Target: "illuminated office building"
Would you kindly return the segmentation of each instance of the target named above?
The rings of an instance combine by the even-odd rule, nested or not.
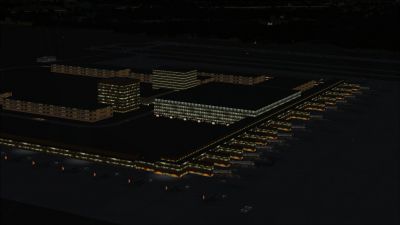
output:
[[[58,118],[74,120],[88,122],[96,122],[105,119],[113,117],[113,111],[111,107],[106,105],[100,104],[88,105],[84,108],[69,107],[65,106],[41,103],[23,99],[18,99],[13,97],[9,97],[4,100],[3,109],[6,110],[18,112],[27,113]]]
[[[200,82],[197,79],[197,70],[184,70],[180,71],[164,70],[154,69],[153,72],[152,78],[153,86],[154,89],[164,88],[177,90],[181,90],[190,88],[199,85]]]
[[[130,69],[124,68],[120,68],[108,66],[100,65],[90,65],[86,66],[76,65],[68,65],[56,64],[52,64],[51,67],[51,72],[58,73],[73,75],[84,76],[94,77],[101,78],[124,77],[128,77],[130,74]]]
[[[110,78],[101,80],[98,84],[98,102],[101,103],[111,105],[113,108],[114,112],[118,112],[123,113],[135,110],[139,108],[140,102],[140,97],[139,84],[138,80],[127,78]]]
[[[247,117],[255,117],[269,111],[298,97],[302,94],[298,91],[240,85],[220,83],[209,83],[200,86],[185,90],[168,94],[155,99],[154,106],[154,114],[158,116],[203,122],[215,124],[223,124],[228,125]]]

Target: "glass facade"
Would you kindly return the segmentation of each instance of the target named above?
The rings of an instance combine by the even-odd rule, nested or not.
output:
[[[243,109],[219,106],[202,104],[187,102],[183,102],[164,99],[155,99],[154,106],[154,114],[158,116],[188,120],[200,122],[205,122],[215,124],[221,124],[228,125],[240,120],[246,117],[254,117],[273,109],[298,97],[300,97],[300,92],[297,92],[289,96],[266,106],[256,110]]]

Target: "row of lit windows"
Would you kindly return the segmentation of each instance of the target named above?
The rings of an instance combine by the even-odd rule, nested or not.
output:
[[[199,80],[189,81],[180,81],[176,80],[170,81],[161,81],[153,80],[153,86],[157,86],[174,87],[189,87],[187,86],[193,87],[200,84]]]
[[[140,102],[139,89],[139,83],[135,83],[127,85],[118,85],[103,83],[99,83],[98,88],[98,101],[102,103],[111,105],[115,112],[119,112],[122,113],[135,110],[139,107]]]
[[[220,108],[211,109],[209,108],[197,107],[177,106],[173,106],[165,104],[159,104],[154,107],[158,110],[171,111],[169,112],[179,111],[179,113],[193,114],[197,113],[198,114],[200,113],[205,115],[212,114],[220,114],[221,116],[225,115],[229,115],[236,116],[237,118],[241,118],[249,115],[247,113],[224,110]]]
[[[176,108],[172,110],[167,107],[160,107],[159,105],[155,105],[154,114],[168,117],[184,119],[197,121],[202,123],[203,121],[212,123],[223,124],[232,123],[241,119],[245,117],[242,115],[236,115],[231,112],[227,111],[221,111],[215,110],[211,112],[209,111],[205,111],[201,108]]]
[[[247,110],[243,109],[226,107],[220,106],[209,105],[196,103],[187,102],[183,102],[171,100],[163,99],[155,99],[155,104],[164,104],[171,105],[171,107],[179,105],[181,106],[194,107],[199,107],[209,109],[215,109],[229,111],[242,113],[247,114],[248,114],[254,111],[250,110]]]
[[[187,79],[183,80],[173,79],[153,79],[153,84],[156,85],[160,84],[169,85],[184,85],[193,84],[197,84],[200,82],[196,79],[192,79],[188,80]]]
[[[103,92],[112,93],[117,93],[115,94],[121,93],[119,94],[132,93],[137,91],[139,90],[138,86],[137,88],[131,88],[127,89],[123,88],[115,88],[103,87],[99,87],[98,90]]]
[[[88,68],[76,66],[72,66],[64,65],[53,64],[52,66],[51,64],[51,72],[63,73],[67,74],[76,75],[82,75],[98,77],[119,77],[117,76],[125,77],[129,75],[131,69],[115,70],[102,69],[92,68]]]
[[[103,92],[99,92],[98,95],[98,97],[111,98],[116,98],[114,99],[118,98],[122,99],[131,98],[136,98],[140,97],[139,94],[139,93],[120,94],[109,93]]]
[[[118,85],[109,85],[99,84],[99,89],[113,91],[119,91],[123,92],[131,90],[138,90],[139,88],[140,87],[136,84],[132,85],[116,86]]]
[[[113,72],[115,73],[125,71],[130,71],[130,69],[112,70],[108,69],[92,68],[76,66],[64,65],[56,64],[52,64],[51,67],[51,69],[56,69],[73,70],[81,70],[94,71],[109,72]]]
[[[153,88],[166,88],[181,89],[185,89],[190,88],[196,86],[200,83],[197,79],[197,72],[193,71],[186,73],[173,72],[165,71],[154,70],[153,73],[152,80],[153,84]]]
[[[185,72],[170,71],[164,70],[153,70],[153,75],[177,75],[181,76],[188,75],[196,75],[196,77],[198,73],[197,70],[193,70]]]
[[[113,98],[122,98],[135,97],[139,96],[139,92],[120,93],[110,92],[99,91],[98,94],[98,96]]]
[[[197,75],[195,74],[182,75],[178,75],[160,74],[155,74],[152,76],[153,80],[160,80],[158,79],[165,80],[177,80],[175,79],[182,80],[190,80],[197,79]]]
[[[156,114],[164,115],[182,118],[184,117],[191,118],[197,118],[201,119],[201,118],[205,119],[206,118],[216,120],[226,121],[229,120],[235,121],[245,117],[243,116],[239,116],[230,114],[227,112],[210,113],[206,113],[201,111],[194,111],[194,110],[188,113],[188,112],[177,110],[170,111],[169,109],[165,110],[158,108],[156,108],[154,112]]]
[[[124,84],[123,85],[119,84],[103,83],[100,82],[98,85],[101,87],[109,88],[126,89],[131,89],[132,87],[137,88],[139,87],[139,83],[138,83]]]
[[[257,116],[263,113],[279,106],[296,98],[300,96],[300,92],[296,92],[296,93],[262,108],[256,111],[248,110],[217,106],[198,104],[199,103],[180,102],[171,100],[159,99],[155,99],[155,104],[154,113],[161,116],[172,117],[191,120],[205,121],[213,123],[232,123],[241,119],[248,116]]]

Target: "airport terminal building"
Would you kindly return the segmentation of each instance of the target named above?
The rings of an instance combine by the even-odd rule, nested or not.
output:
[[[111,105],[114,111],[115,112],[124,113],[132,111],[138,109],[140,104],[140,95],[139,84],[138,80],[127,78],[110,78],[101,80],[98,84],[98,102],[104,104]]]
[[[245,85],[239,85],[220,83],[209,83],[197,87],[165,95],[155,99],[154,106],[154,114],[158,117],[168,117],[207,123],[228,125],[247,117],[254,117],[262,114],[294,99],[301,96],[301,92],[297,91],[260,87],[253,87]]]

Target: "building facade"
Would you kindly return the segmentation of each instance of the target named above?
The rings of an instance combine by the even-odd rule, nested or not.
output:
[[[101,103],[111,105],[114,111],[115,112],[124,113],[132,111],[138,109],[140,104],[140,92],[139,81],[134,79],[126,78],[112,78],[108,79],[104,79],[98,83],[98,102]]]
[[[130,74],[130,69],[121,69],[101,68],[87,67],[71,65],[53,64],[51,66],[51,72],[58,73],[73,75],[86,76],[102,78],[123,77],[128,77]]]
[[[97,108],[89,109],[84,109],[68,107],[40,103],[21,100],[16,99],[6,98],[3,105],[3,109],[13,111],[33,114],[52,117],[81,121],[88,122],[95,122],[109,118],[113,117],[113,109],[109,106],[102,106]]]
[[[203,104],[171,100],[167,99],[156,98],[154,104],[154,113],[158,118],[159,116],[164,117],[175,118],[200,122],[204,122],[214,124],[218,124],[229,125],[247,117],[254,117],[262,114],[294,99],[301,96],[301,92],[297,92],[282,99],[257,109],[249,109],[229,107],[214,105]]]
[[[199,85],[199,80],[197,80],[197,70],[183,71],[177,72],[179,71],[163,70],[153,70],[152,78],[153,86],[154,89],[164,88],[178,90],[182,90],[190,88]]]

